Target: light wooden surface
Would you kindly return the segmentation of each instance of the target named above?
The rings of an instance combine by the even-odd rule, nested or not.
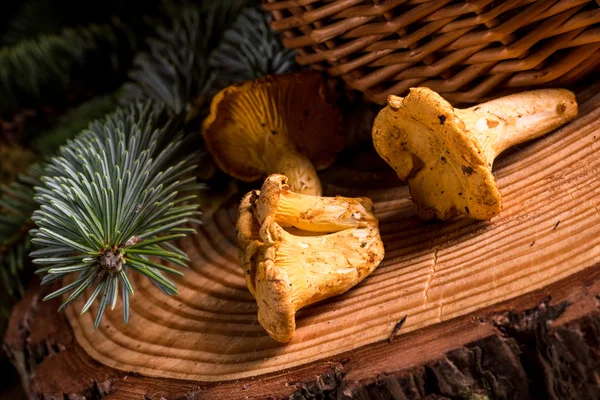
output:
[[[600,96],[597,84],[580,94],[580,117],[566,127],[499,159],[494,169],[503,197],[503,212],[490,222],[456,221],[452,223],[423,223],[415,218],[406,185],[394,181],[376,182],[377,175],[354,169],[355,174],[369,176],[368,186],[375,189],[358,189],[341,166],[322,175],[327,195],[365,195],[374,199],[387,255],[377,270],[361,284],[346,294],[303,310],[297,314],[297,334],[290,344],[279,344],[267,336],[257,321],[255,303],[247,290],[237,260],[234,228],[238,195],[212,215],[207,216],[199,234],[181,242],[193,261],[185,279],[176,281],[181,293],[178,297],[166,297],[144,279],[134,278],[135,294],[131,301],[132,315],[130,325],[123,325],[121,308],[106,313],[100,329],[92,330],[92,312],[79,316],[82,301],[69,309],[67,315],[78,342],[92,358],[112,368],[158,377],[208,381],[221,381],[254,376],[305,364],[369,344],[387,340],[394,326],[404,315],[408,317],[396,340],[401,342],[403,334],[460,316],[543,287],[597,264],[600,258]],[[339,176],[348,176],[346,183]]]

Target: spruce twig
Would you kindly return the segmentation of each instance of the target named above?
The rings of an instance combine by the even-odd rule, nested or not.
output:
[[[28,241],[24,240],[0,252],[0,336],[3,336],[6,329],[12,308],[23,295],[24,289],[23,283],[27,280],[23,275],[28,275],[26,267],[26,259],[28,248]]]
[[[33,199],[34,193],[33,187],[41,183],[40,179],[42,168],[37,163],[29,168],[28,173],[20,175],[11,185],[2,185],[0,199],[0,336],[2,336],[8,320],[12,306],[19,300],[23,293],[23,286],[29,276],[27,268],[27,253],[29,248],[28,231],[31,227],[30,217],[38,205]]]
[[[183,12],[180,18],[176,19],[171,31],[160,27],[157,31],[157,37],[147,41],[151,52],[139,54],[134,60],[135,69],[129,73],[130,77],[136,84],[125,85],[126,95],[130,97],[126,101],[148,98],[166,104],[171,112],[178,115],[185,110],[190,99],[203,92],[210,84],[210,76],[207,66],[205,43],[200,31],[202,24],[198,9],[190,7],[187,12]]]
[[[32,239],[40,248],[32,253],[33,262],[39,266],[38,273],[45,273],[42,283],[50,283],[69,275],[75,275],[71,282],[47,296],[47,299],[70,293],[59,309],[66,308],[89,288],[94,288],[81,312],[86,312],[97,297],[101,300],[94,325],[98,327],[107,305],[114,309],[121,290],[125,322],[129,319],[129,296],[133,294],[133,287],[129,278],[129,271],[133,270],[146,276],[167,295],[177,294],[177,288],[162,273],[180,274],[177,270],[157,263],[154,258],[184,267],[189,259],[180,251],[175,252],[169,242],[184,236],[181,226],[189,222],[196,222],[197,208],[177,201],[179,193],[199,188],[194,179],[186,177],[195,167],[198,154],[174,158],[175,154],[182,149],[183,138],[176,133],[180,124],[175,120],[166,120],[164,110],[151,103],[137,103],[126,108],[119,109],[102,121],[97,121],[62,148],[45,170],[41,186],[36,189],[40,209],[35,211],[32,218],[38,228],[31,231]]]
[[[28,254],[30,247],[28,231],[33,228],[30,217],[38,207],[38,203],[34,200],[35,192],[34,187],[42,185],[41,178],[46,164],[33,164],[26,173],[20,175],[9,185],[2,185],[0,190],[0,336],[2,335],[9,317],[12,306],[19,300],[23,293],[23,286],[30,279]],[[56,126],[48,131],[38,134],[34,141],[34,146],[44,154],[52,154],[68,139],[72,138],[89,124],[92,120],[100,118],[116,108],[116,95],[109,95],[93,99],[77,107],[67,114],[61,117]],[[18,166],[30,160],[19,153],[17,161],[12,157],[2,154],[3,164],[10,163]],[[3,173],[8,172],[3,169]]]
[[[14,11],[10,12],[4,25],[0,19],[0,27],[6,26],[5,30],[0,33],[0,45],[9,46],[15,45],[24,40],[35,39],[41,35],[58,34],[65,28],[88,25],[93,23],[102,24],[109,22],[111,18],[116,17],[123,21],[129,27],[135,30],[131,25],[137,25],[141,22],[142,16],[151,16],[159,13],[160,0],[129,0],[125,1],[101,0],[21,0],[13,2]],[[3,2],[2,11],[5,11],[8,2]]]
[[[209,92],[212,86],[213,75],[208,62],[211,53],[221,40],[226,29],[234,20],[238,12],[249,1],[239,0],[205,0],[201,5],[187,4],[183,6],[168,8],[165,12],[170,18],[168,23],[158,28],[155,37],[148,40],[149,51],[137,55],[134,61],[134,68],[129,74],[132,81],[124,86],[123,104],[142,99],[150,99],[166,104],[170,112],[176,115],[189,111],[193,108],[200,108],[210,96]]]
[[[52,4],[52,1],[46,0],[25,0],[18,3],[17,10],[7,22],[7,26],[1,37],[0,43],[5,46],[18,44],[21,40],[34,38],[40,34],[49,34],[58,33],[66,21],[59,8]]]
[[[9,119],[14,114],[24,108],[34,108],[42,106],[46,102],[60,103],[66,101],[70,95],[93,88],[100,89],[110,86],[127,67],[136,44],[135,38],[124,25],[116,22],[108,25],[91,25],[74,29],[66,28],[58,35],[46,35],[36,39],[22,41],[17,45],[0,48],[0,117]]]
[[[217,72],[219,82],[227,84],[240,81],[251,80],[271,74],[280,74],[293,71],[297,66],[295,62],[295,51],[284,47],[278,34],[270,28],[270,15],[256,7],[247,7],[240,14],[231,28],[226,31],[222,41],[213,53],[210,62],[212,68]]]

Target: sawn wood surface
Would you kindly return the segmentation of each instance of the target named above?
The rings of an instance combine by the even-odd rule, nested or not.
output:
[[[465,219],[451,223],[424,223],[416,218],[407,188],[391,175],[383,173],[381,187],[371,190],[369,183],[356,186],[323,176],[327,195],[365,196],[373,199],[386,252],[385,259],[370,277],[346,294],[300,311],[297,315],[297,333],[290,343],[280,344],[271,339],[257,322],[255,301],[248,292],[238,260],[238,251],[235,240],[235,221],[240,194],[235,195],[212,215],[207,215],[198,234],[185,239],[180,243],[193,261],[184,279],[177,279],[180,296],[166,297],[145,278],[132,273],[135,290],[131,303],[131,322],[125,326],[120,308],[107,313],[99,329],[94,332],[92,320],[96,312],[79,315],[83,300],[68,309],[67,315],[79,343],[92,358],[107,366],[150,376],[205,381],[221,381],[255,376],[301,365],[387,339],[398,320],[407,315],[401,334],[452,319],[546,286],[595,265],[600,256],[600,95],[581,103],[579,118],[567,126],[501,159],[494,169],[503,198],[502,214],[488,222],[478,222]],[[355,174],[348,166],[347,175]]]
[[[193,261],[185,279],[177,280],[181,295],[168,298],[143,279],[136,278],[130,325],[124,325],[120,308],[107,313],[98,331],[91,329],[93,312],[79,316],[80,301],[63,314],[54,313],[59,301],[40,302],[45,290],[34,284],[14,312],[4,346],[33,398],[106,399],[255,398],[324,398],[325,394],[342,398],[456,398],[471,393],[493,394],[494,398],[549,398],[594,398],[600,374],[600,156],[600,85],[594,84],[579,92],[580,116],[571,124],[534,142],[522,145],[499,158],[494,169],[503,197],[503,213],[486,223],[463,219],[449,223],[424,223],[416,218],[407,189],[387,166],[368,153],[344,161],[321,175],[327,195],[370,196],[374,201],[387,255],[371,276],[348,293],[299,311],[296,337],[286,345],[270,339],[256,320],[256,304],[247,290],[237,259],[234,224],[239,193],[215,212],[207,214],[199,233],[181,242]],[[405,315],[407,319],[390,341],[390,334]]]

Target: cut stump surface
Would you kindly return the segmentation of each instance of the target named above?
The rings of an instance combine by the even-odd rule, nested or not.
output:
[[[373,274],[350,292],[298,312],[296,337],[288,344],[280,344],[271,339],[257,322],[255,302],[246,288],[235,243],[235,221],[239,194],[206,218],[198,234],[180,242],[193,262],[185,278],[176,282],[181,295],[167,298],[146,280],[134,275],[135,296],[131,299],[132,316],[129,325],[123,325],[121,308],[107,313],[97,332],[92,327],[96,308],[80,317],[81,300],[65,312],[74,336],[67,329],[65,317],[53,314],[54,302],[40,304],[36,287],[16,310],[4,345],[25,376],[33,393],[75,393],[127,399],[142,394],[150,398],[176,398],[204,394],[209,398],[234,398],[293,395],[308,398],[318,392],[371,396],[375,393],[404,393],[393,398],[421,398],[407,393],[460,396],[460,389],[490,395],[495,389],[498,398],[526,398],[532,381],[548,382],[553,372],[565,375],[559,352],[567,353],[582,381],[577,393],[583,393],[598,382],[600,350],[597,296],[600,292],[600,93],[598,83],[579,93],[580,116],[568,126],[500,158],[494,169],[503,198],[503,213],[487,223],[463,219],[450,223],[424,223],[417,219],[407,190],[389,169],[373,167],[362,161],[350,166],[338,166],[322,174],[326,195],[363,196],[373,198],[386,251],[385,259]],[[88,382],[78,385],[51,377],[71,359],[80,364]],[[37,358],[30,354],[36,342],[27,331],[42,323],[58,327],[43,338],[46,348]],[[539,346],[553,346],[557,339],[563,347],[544,364],[552,371],[528,371],[540,363]],[[570,381],[553,390],[569,390]],[[518,348],[533,345],[532,353]],[[505,366],[484,365],[485,361]]]

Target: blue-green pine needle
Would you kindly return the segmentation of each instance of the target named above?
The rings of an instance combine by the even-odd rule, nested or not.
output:
[[[186,203],[194,196],[185,196],[187,202],[180,202],[180,193],[201,188],[192,175],[200,155],[196,152],[185,156],[184,139],[177,131],[179,124],[166,118],[164,108],[148,101],[119,109],[105,119],[96,121],[74,139],[63,146],[47,166],[40,186],[36,187],[36,199],[41,207],[33,213],[32,219],[38,228],[31,231],[32,241],[39,248],[30,254],[39,268],[37,272],[45,274],[42,283],[54,282],[66,276],[72,277],[65,286],[48,295],[46,299],[66,295],[60,309],[66,308],[90,288],[90,296],[82,309],[82,313],[87,311],[96,299],[101,299],[93,327],[97,328],[107,307],[114,308],[121,292],[125,323],[129,318],[129,296],[135,293],[128,272],[136,271],[149,278],[160,290],[169,295],[177,294],[176,286],[162,274],[182,275],[178,270],[159,263],[159,261],[185,266],[189,259],[182,251],[173,251],[171,241],[184,237],[180,227],[196,220],[197,206]]]

